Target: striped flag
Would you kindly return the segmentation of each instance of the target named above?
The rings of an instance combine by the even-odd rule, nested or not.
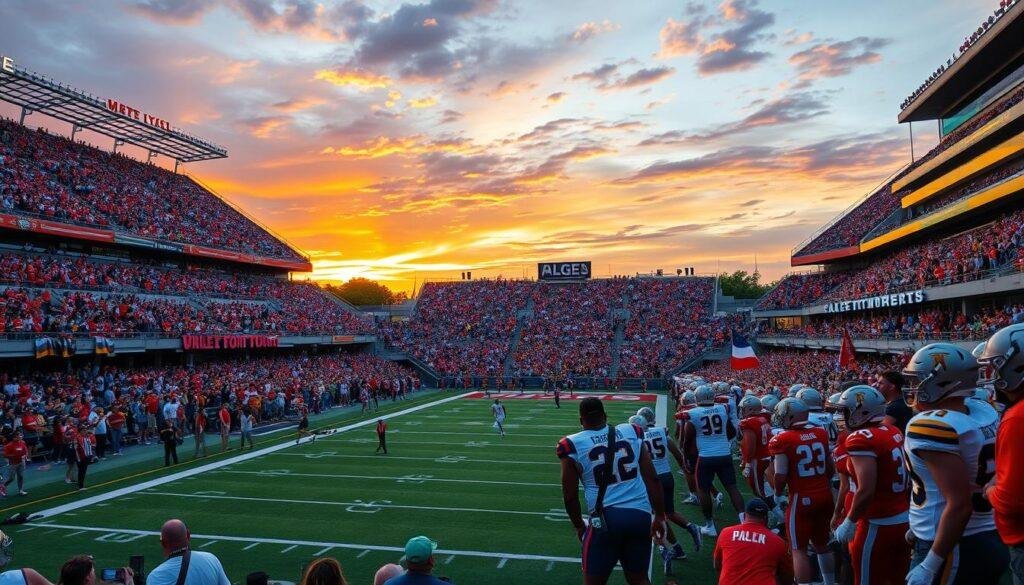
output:
[[[853,343],[848,330],[844,329],[842,337],[839,360],[839,369],[844,370],[857,369],[857,365]]]
[[[742,370],[751,369],[759,367],[759,361],[752,348],[745,338],[734,330],[732,332],[732,343],[731,366],[732,370]]]

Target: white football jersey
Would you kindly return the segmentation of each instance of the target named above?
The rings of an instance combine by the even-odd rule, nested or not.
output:
[[[838,437],[839,431],[838,427],[835,422],[832,413],[820,411],[811,411],[808,415],[808,423],[825,429],[828,434],[830,445],[834,446]]]
[[[695,427],[698,456],[703,457],[727,456],[731,455],[731,445],[727,432],[727,425],[730,421],[727,406],[722,403],[709,406],[696,406],[687,413],[690,420]]]
[[[492,404],[492,411],[495,419],[499,420],[504,420],[505,416],[505,409],[504,405],[498,404]]]
[[[639,471],[639,461],[644,445],[644,431],[634,425],[623,423],[615,427],[615,453],[611,468],[611,478],[604,497],[604,507],[632,508],[652,512],[645,485]],[[593,512],[599,488],[594,473],[604,473],[606,457],[608,453],[608,426],[595,430],[584,430],[561,439],[557,447],[558,458],[571,458],[576,464],[579,471],[588,511]]]
[[[924,451],[933,451],[957,454],[962,458],[970,474],[973,512],[964,531],[964,536],[995,530],[992,507],[982,495],[983,488],[994,475],[995,439],[999,423],[998,415],[990,405],[981,401],[969,399],[964,402],[970,412],[936,410],[919,413],[912,418],[907,427],[905,449],[912,482],[910,516],[911,530],[918,539],[934,540],[938,523],[947,502],[938,489],[920,453]]]
[[[671,473],[671,466],[669,460],[668,442],[669,440],[665,428],[656,426],[647,428],[644,434],[644,442],[650,454],[655,471],[659,475]]]

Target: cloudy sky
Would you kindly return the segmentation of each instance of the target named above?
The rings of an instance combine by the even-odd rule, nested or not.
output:
[[[0,51],[18,64],[106,98],[115,98],[228,148],[229,159],[189,165],[186,170],[313,257],[314,278],[337,280],[363,275],[406,289],[426,278],[450,278],[469,268],[478,276],[534,274],[536,261],[590,259],[600,276],[693,266],[701,273],[753,267],[755,254],[762,273],[773,278],[788,272],[789,250],[910,160],[907,127],[896,124],[897,106],[997,4],[994,0],[716,1],[711,2],[520,0],[431,0],[426,2],[302,0],[0,0]],[[918,154],[935,144],[933,124],[914,126]],[[38,115],[27,122],[68,131]]]

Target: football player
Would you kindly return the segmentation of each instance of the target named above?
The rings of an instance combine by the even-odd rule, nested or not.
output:
[[[745,396],[739,403],[738,408],[741,419],[740,426],[741,437],[740,444],[743,467],[743,474],[754,495],[766,501],[770,508],[774,508],[771,497],[766,489],[766,472],[771,460],[771,455],[767,448],[772,435],[771,431],[770,416],[765,412],[760,400],[754,396]]]
[[[798,584],[812,583],[814,574],[807,545],[813,545],[824,585],[836,585],[834,554],[829,550],[830,532],[829,522],[833,512],[833,498],[830,484],[834,469],[828,446],[828,437],[825,430],[807,422],[808,408],[803,402],[795,398],[787,398],[778,403],[773,414],[774,424],[784,430],[770,440],[769,447],[775,461],[769,472],[776,494],[789,487],[789,504],[786,511],[786,531],[793,554],[794,573]]]
[[[690,452],[683,449],[684,464],[681,471],[686,481],[689,493],[683,501],[684,504],[698,504],[699,501],[694,473],[696,466],[696,452]],[[679,406],[675,415],[676,425],[675,437],[678,445],[683,444],[685,422],[689,415],[689,411],[696,407],[694,393],[688,390],[681,395]]]
[[[912,565],[906,580],[908,585],[996,583],[1008,564],[1008,554],[995,528],[992,507],[983,497],[982,489],[994,475],[995,438],[999,422],[998,415],[988,403],[967,398],[974,392],[980,368],[974,356],[954,344],[936,343],[924,346],[914,354],[902,373],[908,378],[907,401],[917,413],[908,424],[905,441],[905,449],[912,486],[910,513],[910,531],[914,539]]]
[[[839,543],[848,543],[855,584],[898,585],[903,583],[909,566],[910,547],[905,537],[908,528],[909,478],[904,462],[902,432],[896,427],[885,423],[886,400],[882,393],[871,386],[859,385],[845,390],[838,399],[849,434],[843,440],[856,489],[844,518],[833,533]]]
[[[701,535],[697,526],[686,519],[682,514],[675,510],[674,499],[675,482],[668,456],[672,455],[681,469],[685,463],[681,452],[676,442],[669,437],[665,428],[656,426],[655,412],[646,406],[637,411],[637,415],[630,418],[630,423],[637,424],[646,431],[644,441],[649,453],[663,491],[663,500],[667,520],[687,530],[694,542],[695,550],[699,551],[701,544]],[[686,559],[685,553],[677,541],[673,530],[669,524],[666,535],[671,548],[667,546],[660,548],[666,574],[672,574],[672,561],[676,559]]]
[[[641,428],[625,423],[610,429],[603,405],[598,398],[588,397],[579,402],[580,422],[584,430],[560,439],[556,453],[560,460],[562,492],[566,512],[582,544],[582,562],[585,585],[602,585],[607,582],[616,564],[621,564],[627,582],[631,585],[649,585],[648,572],[651,554],[651,539],[662,540],[665,536],[665,520],[661,489],[648,452],[643,440],[644,434]],[[579,500],[579,484],[582,484],[590,522],[584,523]],[[601,483],[605,486],[601,510],[596,508]],[[614,453],[609,453],[609,442],[613,442]]]
[[[500,399],[495,399],[491,407],[492,412],[495,422],[495,427],[499,432],[501,437],[504,438],[505,436],[504,422],[506,417],[506,410],[504,405],[500,403]]]
[[[742,520],[743,500],[736,484],[736,477],[731,455],[731,441],[736,435],[736,431],[731,422],[725,405],[715,403],[715,395],[710,385],[702,385],[694,393],[697,406],[688,412],[684,424],[684,450],[697,453],[695,476],[699,497],[706,522],[700,531],[707,536],[718,536],[714,522],[711,490],[716,476],[729,494],[734,508]]]
[[[822,395],[815,389],[810,387],[803,387],[797,393],[796,398],[805,403],[809,409],[808,418],[809,423],[822,428],[828,433],[830,445],[835,445],[838,434],[838,429],[834,422],[832,414],[825,411]]]

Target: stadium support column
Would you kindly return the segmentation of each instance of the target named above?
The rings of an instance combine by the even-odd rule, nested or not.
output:
[[[908,123],[909,132],[910,146],[912,164],[915,160],[914,147],[913,133],[912,128],[912,121]]]
[[[117,150],[119,146],[120,146],[126,143],[122,140],[116,139],[114,141],[113,151],[111,151],[115,154],[117,154]]]
[[[20,125],[24,125],[26,117],[32,114],[34,111],[24,106],[22,106],[20,116]]]
[[[180,163],[180,161],[179,159],[175,159],[174,172],[174,174],[178,174],[179,167]]]
[[[82,130],[83,128],[74,123],[72,125],[71,140],[73,143],[78,132]]]

